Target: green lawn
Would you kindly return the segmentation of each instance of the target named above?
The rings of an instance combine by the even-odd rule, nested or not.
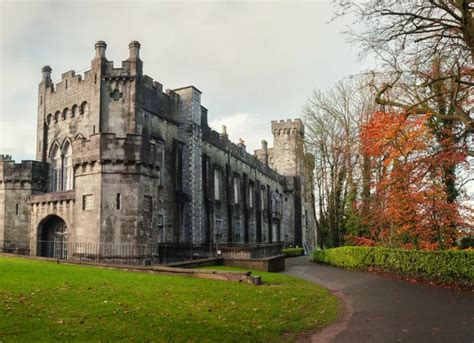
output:
[[[227,341],[270,342],[295,340],[295,335],[287,334],[321,328],[336,319],[340,302],[326,290],[307,282],[286,275],[258,272],[266,285],[260,286],[186,277],[147,274],[72,265],[64,265],[51,262],[0,256],[0,342],[65,340],[88,341],[167,341],[178,342]]]

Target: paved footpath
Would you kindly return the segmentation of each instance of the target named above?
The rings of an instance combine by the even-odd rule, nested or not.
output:
[[[474,294],[472,293],[415,284],[369,273],[353,271],[317,264],[310,261],[309,256],[295,258],[287,259],[285,273],[302,278],[343,294],[349,309],[346,313],[346,322],[334,325],[340,328],[333,330],[322,339],[315,340],[338,342],[462,342],[474,343]]]

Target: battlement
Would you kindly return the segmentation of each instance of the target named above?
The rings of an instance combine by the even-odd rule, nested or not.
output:
[[[7,154],[0,154],[0,161],[12,161],[12,156]]]
[[[12,160],[10,155],[1,155],[2,159],[0,162],[0,182],[27,182],[31,183],[36,182],[46,182],[48,175],[48,163],[36,161],[25,160],[20,163],[17,163],[13,160]],[[5,159],[5,156],[9,157],[9,159]]]
[[[208,126],[203,128],[203,137],[204,141],[228,153],[233,157],[249,165],[272,178],[280,182],[284,182],[284,177],[280,175],[275,171],[267,165],[259,160],[256,156],[246,151],[242,145],[234,143],[228,139],[227,132],[219,133]]]
[[[111,162],[118,163],[143,164],[152,167],[160,168],[163,147],[161,144],[141,135],[127,134],[126,137],[117,137],[112,133],[98,133],[90,136],[88,140],[77,140],[73,142],[73,149],[74,153],[73,160],[73,165],[78,165],[96,162],[103,163]]]
[[[273,135],[290,134],[298,134],[302,136],[304,136],[304,126],[301,120],[301,119],[296,118],[298,119],[294,119],[280,120],[279,121],[275,120],[271,122],[271,127]]]

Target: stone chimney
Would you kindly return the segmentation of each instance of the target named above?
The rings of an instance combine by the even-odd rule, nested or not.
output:
[[[266,165],[268,165],[268,144],[266,140],[262,140],[261,143],[261,148],[263,151],[262,158],[262,162]]]
[[[48,83],[51,82],[51,76],[52,68],[48,65],[46,65],[42,67],[42,82]]]
[[[106,58],[105,54],[107,45],[106,44],[104,41],[97,41],[95,45],[95,49],[96,53],[95,58]]]
[[[221,136],[222,137],[226,139],[228,139],[227,129],[225,125],[222,125]]]
[[[245,141],[241,138],[239,138],[239,141],[238,146],[242,148],[244,150],[246,150]]]
[[[139,59],[139,53],[141,45],[140,44],[138,41],[131,41],[129,45],[129,59]]]

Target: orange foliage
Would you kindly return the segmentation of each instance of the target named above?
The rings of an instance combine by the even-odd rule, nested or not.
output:
[[[372,186],[372,196],[370,225],[372,229],[371,238],[381,242],[386,245],[432,250],[452,246],[457,236],[457,228],[467,225],[460,213],[459,203],[448,202],[443,177],[443,168],[454,166],[466,161],[466,155],[450,141],[444,142],[441,147],[436,142],[427,125],[430,116],[390,112],[375,112],[371,117],[367,124],[363,126],[360,137],[365,153],[372,158],[372,169],[376,180]]]
[[[350,245],[359,246],[375,246],[376,244],[376,242],[372,239],[365,237],[350,235],[346,235],[344,238],[346,242]]]

